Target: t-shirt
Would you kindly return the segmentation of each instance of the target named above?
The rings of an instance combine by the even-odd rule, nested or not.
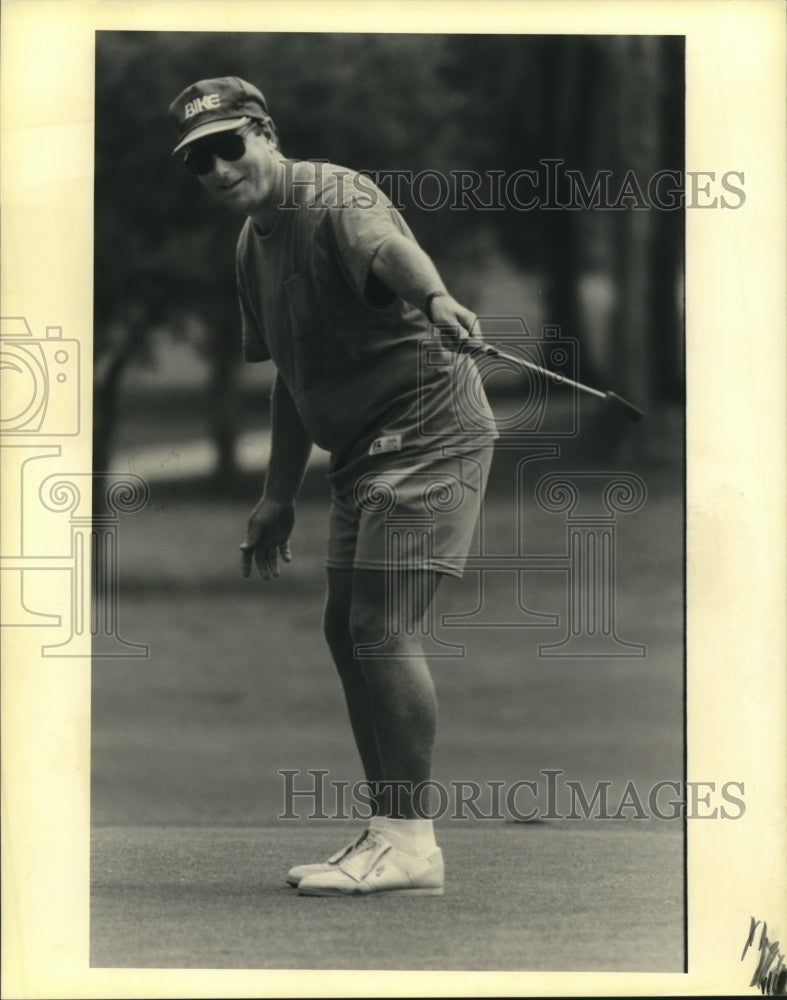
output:
[[[445,348],[422,313],[396,295],[371,273],[372,261],[382,245],[396,233],[415,238],[392,202],[364,175],[328,163],[285,160],[280,176],[275,227],[264,233],[248,218],[237,245],[237,273],[245,360],[273,360],[292,397],[309,438],[332,455],[328,473],[338,491],[350,488],[358,475],[382,464],[403,465],[431,454],[474,450],[498,437],[476,365],[470,357]]]

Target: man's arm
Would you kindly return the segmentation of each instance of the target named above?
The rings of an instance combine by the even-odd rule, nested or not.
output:
[[[249,577],[253,558],[263,579],[278,577],[278,553],[286,563],[291,561],[289,538],[294,525],[294,506],[303,478],[313,443],[304,429],[293,400],[281,376],[277,374],[274,384],[271,401],[272,436],[267,475],[263,495],[249,518],[246,541],[241,545],[243,574]]]
[[[371,267],[372,273],[392,290],[415,307],[425,311],[427,300],[434,293],[440,293],[429,302],[427,317],[434,324],[456,328],[459,340],[472,336],[480,339],[477,317],[449,294],[433,262],[417,243],[403,235],[397,233],[385,241],[375,255]]]

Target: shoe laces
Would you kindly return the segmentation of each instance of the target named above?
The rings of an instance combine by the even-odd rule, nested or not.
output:
[[[384,854],[390,850],[392,845],[373,831],[368,831],[363,843],[353,852],[340,862],[340,869],[354,879],[360,882],[367,875]]]
[[[336,864],[356,851],[364,841],[369,833],[368,829],[362,832],[355,841],[341,849],[329,859],[329,863]]]

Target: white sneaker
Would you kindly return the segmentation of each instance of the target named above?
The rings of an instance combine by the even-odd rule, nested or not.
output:
[[[444,895],[444,867],[442,853],[439,847],[427,858],[412,857],[400,851],[383,835],[376,831],[370,831],[364,840],[335,864],[302,878],[298,886],[299,895],[321,896],[369,895],[383,892],[406,895]]]
[[[296,888],[304,877],[323,871],[329,871],[343,859],[351,854],[366,838],[369,831],[365,829],[355,840],[337,852],[324,862],[298,865],[291,868],[286,877],[287,884]]]

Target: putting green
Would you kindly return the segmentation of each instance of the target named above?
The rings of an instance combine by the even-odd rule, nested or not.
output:
[[[683,967],[683,896],[680,827],[599,824],[579,828],[561,822],[536,825],[484,824],[442,829],[439,837],[447,863],[445,896],[417,898],[382,896],[360,899],[306,898],[284,884],[284,876],[291,863],[324,859],[349,832],[347,827],[216,828],[160,827],[96,828],[93,836],[91,925],[91,967],[215,968],[610,971],[681,972]]]

